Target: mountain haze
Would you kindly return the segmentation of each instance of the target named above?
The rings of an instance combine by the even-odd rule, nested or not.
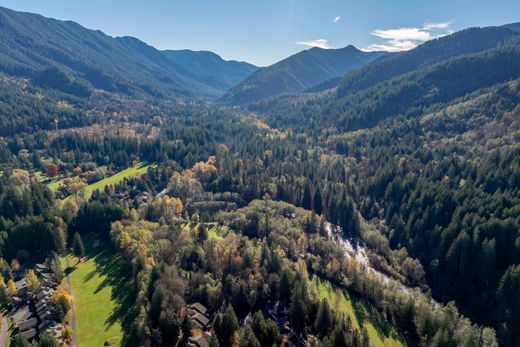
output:
[[[191,59],[197,61],[198,71],[186,63],[185,53],[163,52],[133,37],[111,37],[98,30],[87,29],[74,22],[51,19],[35,14],[19,12],[0,7],[0,38],[5,48],[0,53],[0,71],[12,75],[34,78],[43,73],[46,81],[51,80],[68,81],[60,84],[61,91],[84,96],[93,88],[128,94],[142,93],[154,96],[186,97],[217,96],[227,90],[230,85],[248,76],[256,68],[250,64],[224,61],[214,53],[210,58],[207,52],[190,52]],[[54,89],[57,84],[51,83]]]
[[[219,92],[224,92],[241,82],[258,68],[252,64],[232,60],[228,61],[223,60],[220,56],[212,52],[206,51],[178,50],[164,50],[163,53],[166,57],[192,75],[197,80],[205,85],[214,89]]]
[[[278,95],[303,91],[308,88],[339,76],[368,63],[384,55],[382,52],[363,52],[351,45],[340,49],[324,49],[315,47],[298,53],[270,66],[258,70],[244,81],[230,90],[221,100],[226,103],[235,104],[243,104]]]

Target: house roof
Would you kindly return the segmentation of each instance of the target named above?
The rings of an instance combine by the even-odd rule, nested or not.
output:
[[[200,336],[192,337],[188,340],[193,344],[199,347],[209,347],[209,343],[207,339],[204,335],[198,335]]]
[[[18,324],[23,321],[27,320],[31,315],[31,313],[29,309],[30,308],[26,306],[16,311],[12,316],[12,317],[16,324]]]
[[[22,288],[25,288],[26,286],[26,278],[24,277],[19,280],[15,282],[16,287],[18,290]]]
[[[35,318],[31,318],[29,319],[28,319],[19,323],[18,325],[18,329],[21,331],[23,331],[27,330],[31,328],[35,328],[37,325],[37,319]]]
[[[199,327],[206,327],[209,322],[209,319],[199,313],[195,312],[194,314],[190,314],[190,317],[195,324]],[[192,312],[194,312],[193,310]]]
[[[197,302],[189,305],[188,304],[188,308],[198,311],[200,314],[205,315],[207,312],[208,311],[206,307],[203,305]]]
[[[24,337],[29,340],[33,339],[36,335],[36,331],[34,328],[29,330],[21,332],[20,335]]]

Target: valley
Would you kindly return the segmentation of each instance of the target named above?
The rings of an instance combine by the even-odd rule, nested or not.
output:
[[[430,36],[408,49],[392,50],[332,46],[327,40],[265,67],[224,58],[210,51],[158,49],[132,36],[112,36],[76,23],[0,7],[0,160],[0,307],[8,322],[8,346],[124,346],[241,347],[518,346],[520,333],[520,27],[518,23],[467,28],[438,35],[450,22],[418,30]]]

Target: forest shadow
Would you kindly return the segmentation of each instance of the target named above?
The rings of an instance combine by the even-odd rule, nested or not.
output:
[[[358,298],[352,298],[352,303],[354,310],[355,315],[361,326],[366,322],[371,323],[374,327],[381,340],[391,337],[395,337],[392,331],[392,327],[389,322],[384,319],[382,314],[375,308],[371,305]]]
[[[111,287],[111,298],[115,304],[115,308],[104,323],[107,328],[120,321],[123,333],[121,345],[128,346],[137,346],[137,340],[135,337],[134,323],[138,314],[138,310],[135,306],[136,293],[134,281],[128,264],[119,256],[106,239],[100,239],[100,243],[98,247],[92,247],[92,242],[88,242],[86,251],[87,257],[93,260],[95,265],[95,271],[90,275],[94,276],[96,273],[103,277],[103,280],[95,290],[95,294],[107,287]]]

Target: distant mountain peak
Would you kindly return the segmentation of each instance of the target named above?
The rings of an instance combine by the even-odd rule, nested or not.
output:
[[[361,66],[385,54],[381,52],[364,52],[351,45],[341,48],[326,49],[315,47],[301,51],[270,66],[260,69],[241,83],[230,90],[221,100],[226,103],[235,104],[240,104],[254,102],[266,98],[283,94],[300,92],[325,81],[333,79]]]
[[[251,64],[225,61],[219,56],[208,51],[198,52],[186,50],[179,56],[159,50],[137,38],[130,36],[111,37],[98,30],[90,30],[75,22],[52,19],[36,14],[15,11],[0,6],[0,35],[2,44],[10,49],[0,52],[0,72],[16,76],[31,77],[53,75],[57,81],[65,75],[82,88],[67,88],[67,90],[81,90],[93,88],[128,94],[141,93],[159,97],[217,97],[257,69]],[[56,83],[46,86],[42,78],[37,78],[41,87],[56,88]],[[183,58],[182,54],[189,55],[190,64]],[[48,69],[53,67],[59,69],[54,73]]]

